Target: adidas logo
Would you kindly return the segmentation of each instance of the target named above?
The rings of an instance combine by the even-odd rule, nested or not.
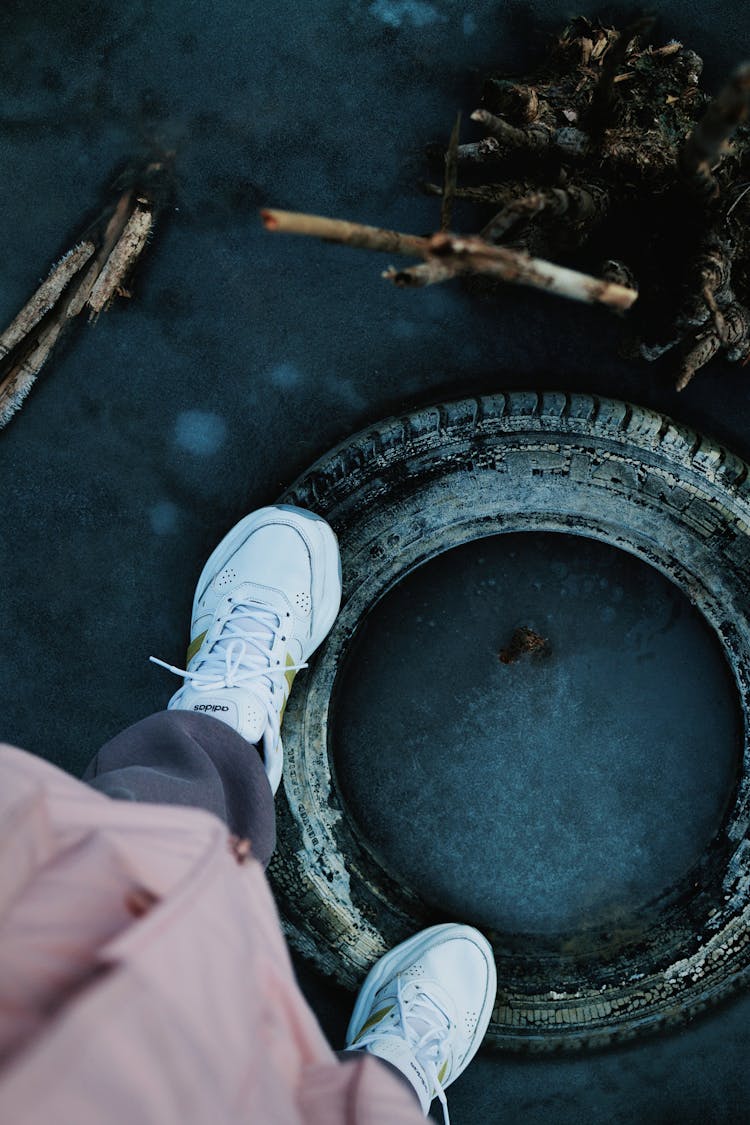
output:
[[[215,712],[219,711],[228,712],[230,708],[226,705],[210,704],[196,704],[192,707],[194,711],[205,712]]]

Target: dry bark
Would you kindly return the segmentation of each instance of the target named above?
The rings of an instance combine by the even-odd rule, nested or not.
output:
[[[19,408],[56,343],[70,322],[86,309],[95,318],[119,294],[125,293],[124,284],[144,248],[158,213],[170,195],[171,163],[168,156],[128,171],[118,182],[119,192],[116,201],[107,207],[71,251],[64,255],[0,337],[0,428],[6,424]]]

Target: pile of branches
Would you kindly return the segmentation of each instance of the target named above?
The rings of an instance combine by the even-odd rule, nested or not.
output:
[[[578,17],[566,28],[535,72],[514,80],[494,73],[485,82],[480,106],[470,116],[484,131],[481,140],[460,144],[458,121],[445,154],[443,184],[427,184],[427,190],[442,196],[441,232],[428,239],[276,211],[262,212],[268,229],[290,230],[382,250],[418,255],[426,260],[408,269],[391,269],[384,275],[400,287],[436,284],[467,271],[521,283],[628,311],[632,352],[650,361],[672,351],[678,391],[718,352],[743,363],[750,355],[750,63],[739,67],[713,101],[700,90],[702,59],[677,41],[656,47],[644,44],[652,21],[643,18],[622,31]],[[448,232],[455,199],[468,200],[487,208],[487,218],[478,235],[466,238]]]
[[[68,328],[83,316],[93,321],[119,297],[129,297],[128,280],[153,231],[157,216],[170,199],[172,188],[172,155],[167,154],[146,163],[129,166],[115,181],[113,196],[67,252],[53,265],[48,275],[5,330],[0,333],[0,429],[7,424],[24,401],[39,372]]]

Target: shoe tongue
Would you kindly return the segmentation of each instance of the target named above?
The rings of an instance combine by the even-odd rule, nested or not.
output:
[[[242,640],[242,636],[251,636],[264,648],[271,649],[274,638],[274,630],[271,625],[263,622],[253,615],[253,609],[257,608],[254,604],[247,606],[243,603],[239,603],[232,608],[226,619],[242,633],[239,637],[236,631],[230,636],[222,636],[216,643],[214,648],[218,650],[220,645],[225,647],[234,641]]]
[[[282,590],[251,582],[243,582],[232,590],[232,601],[237,604],[248,603],[279,613],[292,610],[291,603]]]
[[[416,1002],[419,1011],[412,1011],[410,1021],[421,1031],[427,1030],[428,1026],[442,1025],[443,1021],[438,1009],[445,1013],[447,1020],[452,1022],[454,1017],[454,1003],[450,996],[436,980],[430,980],[426,982],[416,982],[410,987],[408,983],[403,990],[402,994],[407,1001]],[[431,1018],[430,1008],[434,1014]],[[424,1028],[418,1026],[424,1023]]]

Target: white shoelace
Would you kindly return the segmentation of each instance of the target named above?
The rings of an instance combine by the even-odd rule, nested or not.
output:
[[[265,710],[276,743],[280,735],[280,713],[284,698],[283,685],[280,706],[276,705],[275,681],[280,677],[282,681],[286,673],[307,668],[307,663],[272,666],[272,650],[283,625],[282,615],[265,606],[251,602],[237,602],[232,607],[218,636],[202,659],[200,668],[193,672],[173,666],[151,655],[150,661],[189,681],[194,691],[207,693],[222,688],[249,687]],[[249,631],[249,623],[256,627]]]
[[[384,1029],[374,1029],[351,1045],[358,1049],[385,1037],[392,1036],[404,1039],[437,1095],[443,1109],[445,1125],[450,1125],[446,1095],[438,1079],[438,1070],[444,1060],[443,1047],[451,1032],[453,1025],[450,1017],[418,980],[410,980],[404,986],[400,976],[397,980],[397,993],[396,998],[400,1023]]]

